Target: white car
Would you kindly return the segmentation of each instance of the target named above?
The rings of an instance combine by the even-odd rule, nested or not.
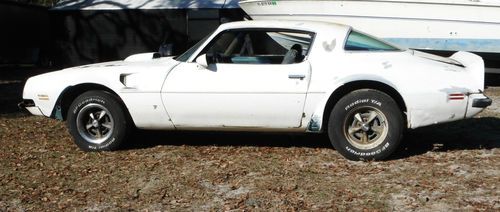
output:
[[[465,52],[459,52],[447,58],[399,48],[347,26],[329,23],[298,21],[245,21],[224,24],[211,34],[180,56],[161,58],[155,53],[132,55],[124,60],[76,67],[32,77],[26,83],[23,96],[24,100],[20,105],[35,115],[41,115],[66,121],[70,132],[76,144],[85,151],[114,150],[123,145],[131,128],[171,130],[217,130],[307,132],[316,133],[327,132],[335,149],[350,160],[379,160],[387,157],[396,150],[406,128],[414,128],[472,117],[491,104],[491,100],[483,94],[484,82],[484,65],[481,57]]]

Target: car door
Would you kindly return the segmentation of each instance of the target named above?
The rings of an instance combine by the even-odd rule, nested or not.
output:
[[[176,128],[268,128],[272,129],[300,127],[311,71],[306,57],[314,35],[304,32],[284,32],[276,30],[256,30],[234,30],[222,32],[217,36],[198,54],[198,58],[209,61],[207,66],[194,62],[185,62],[180,64],[170,73],[165,82],[162,92],[163,102]]]

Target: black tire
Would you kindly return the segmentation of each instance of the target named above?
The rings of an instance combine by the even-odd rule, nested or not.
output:
[[[381,160],[385,159],[393,153],[399,146],[404,130],[404,120],[402,112],[395,101],[388,95],[382,92],[371,89],[362,89],[351,92],[340,99],[334,107],[330,114],[328,126],[328,133],[331,143],[338,152],[349,160]]]
[[[129,129],[126,113],[119,99],[114,95],[104,91],[93,90],[83,93],[74,100],[68,110],[67,117],[67,125],[76,145],[81,149],[85,151],[109,151],[119,149],[125,142]]]

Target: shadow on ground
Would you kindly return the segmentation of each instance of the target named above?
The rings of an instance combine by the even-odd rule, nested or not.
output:
[[[423,154],[429,151],[444,152],[453,151],[500,148],[500,118],[492,117],[483,117],[477,118],[469,119],[443,124],[420,128],[413,130],[409,130],[404,136],[401,147],[394,155],[394,159],[404,158]]]
[[[131,144],[127,147],[128,149],[143,148],[150,148],[159,145],[173,145],[180,146],[184,145],[193,146],[238,146],[243,147],[247,146],[256,147],[295,147],[318,148],[331,148],[327,135],[323,134],[308,134],[274,133],[242,132],[216,132],[194,131],[180,131],[176,132],[162,131],[156,131],[138,130],[133,137]]]
[[[396,152],[391,159],[402,159],[423,154],[430,151],[444,152],[451,151],[467,150],[500,148],[500,118],[486,117],[465,120],[444,124],[431,126],[408,131],[403,138],[401,147]],[[163,145],[171,145],[180,146],[184,145],[193,146],[212,146],[261,147],[278,147],[287,148],[294,147],[317,148],[332,148],[328,137],[324,134],[294,134],[272,133],[225,132],[205,132],[193,131],[179,132],[149,131],[139,130],[134,135],[127,149],[135,149],[150,148]]]

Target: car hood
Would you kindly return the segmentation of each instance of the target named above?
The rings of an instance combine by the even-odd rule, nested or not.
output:
[[[125,66],[134,67],[142,66],[149,67],[162,66],[173,63],[174,63],[178,62],[174,60],[173,57],[166,57],[154,58],[152,57],[148,59],[145,58],[135,57],[145,55],[143,54],[135,54],[137,55],[132,55],[121,61],[114,61],[99,63],[85,65],[73,67],[65,69],[66,70],[94,69],[96,68],[100,69],[102,68],[121,67]],[[145,54],[149,54],[150,53],[145,53]],[[136,59],[136,58],[140,58],[141,59]]]
[[[140,78],[146,78],[150,82],[143,88],[147,91],[158,91],[163,83],[164,78],[179,62],[170,57],[164,57],[148,60],[132,61],[116,61],[101,63],[73,67],[57,71],[46,73],[29,78],[27,82],[27,87],[37,86],[40,87],[45,87],[48,89],[64,89],[65,87],[88,83],[103,85],[119,93],[124,86],[124,78],[128,76],[140,76]]]

